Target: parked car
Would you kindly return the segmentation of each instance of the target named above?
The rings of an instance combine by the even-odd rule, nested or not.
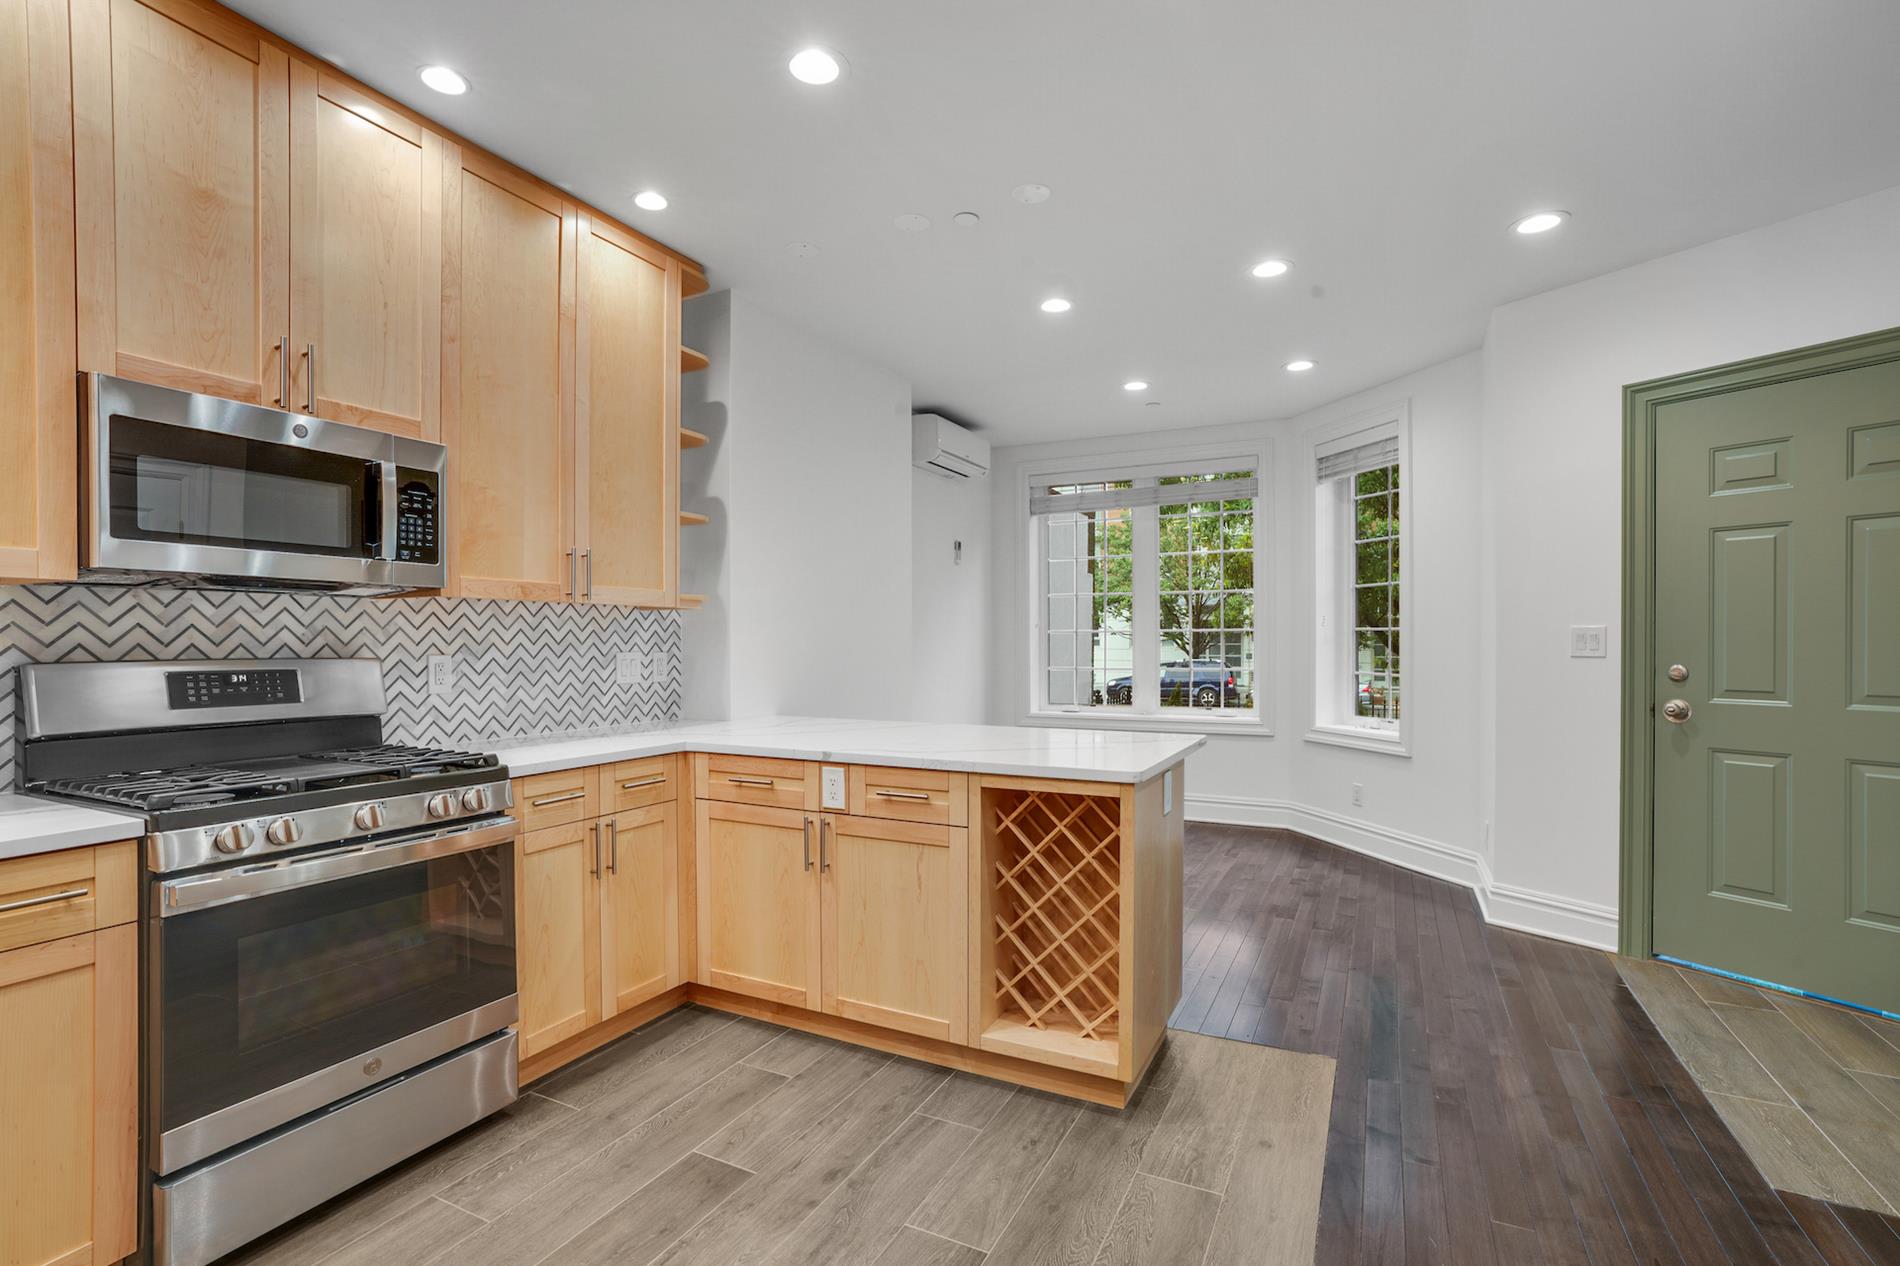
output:
[[[1220,661],[1198,660],[1190,664],[1186,661],[1172,661],[1161,665],[1160,693],[1163,704],[1179,705],[1184,699],[1199,707],[1244,706],[1244,696],[1232,671]],[[1133,677],[1124,677],[1110,681],[1106,689],[1107,702],[1125,705],[1132,702]]]

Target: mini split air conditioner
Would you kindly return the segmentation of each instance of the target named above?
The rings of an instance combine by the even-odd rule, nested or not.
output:
[[[921,413],[913,415],[913,465],[946,477],[963,479],[986,476],[989,470],[990,448],[988,442],[970,431],[937,414]]]

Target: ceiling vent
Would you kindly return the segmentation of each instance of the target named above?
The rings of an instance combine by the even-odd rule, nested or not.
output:
[[[985,439],[935,413],[920,413],[912,415],[913,433],[913,465],[946,477],[964,479],[986,476],[989,470],[991,448]]]

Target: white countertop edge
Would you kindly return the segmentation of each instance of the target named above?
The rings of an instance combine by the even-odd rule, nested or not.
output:
[[[12,793],[0,793],[0,859],[27,856],[145,836],[146,828],[144,820],[72,804]]]
[[[774,718],[756,723],[721,723],[766,734],[722,734],[712,727],[653,730],[617,735],[503,741],[492,747],[512,776],[520,777],[618,761],[687,752],[952,771],[1009,776],[1123,783],[1143,783],[1177,764],[1204,745],[1207,736],[1135,732],[1062,730],[1053,733],[1043,728],[954,726],[941,747],[931,748],[926,724],[877,722],[824,724],[862,726],[867,733],[857,742],[803,741],[793,727],[818,724],[799,718]],[[979,745],[964,746],[956,738],[980,737]]]

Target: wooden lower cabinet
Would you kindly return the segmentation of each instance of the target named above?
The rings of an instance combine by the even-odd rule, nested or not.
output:
[[[122,925],[0,952],[0,1175],[0,1264],[7,1266],[103,1266],[131,1254],[137,1246],[137,939],[135,925]]]
[[[676,804],[668,802],[601,819],[605,860],[600,879],[603,950],[603,1012],[617,1015],[670,989],[681,980],[679,957]]]
[[[696,805],[697,890],[699,907],[699,980],[717,987],[774,1002],[815,1009],[820,1006],[820,937],[816,840],[820,815],[801,811],[702,799]]]

